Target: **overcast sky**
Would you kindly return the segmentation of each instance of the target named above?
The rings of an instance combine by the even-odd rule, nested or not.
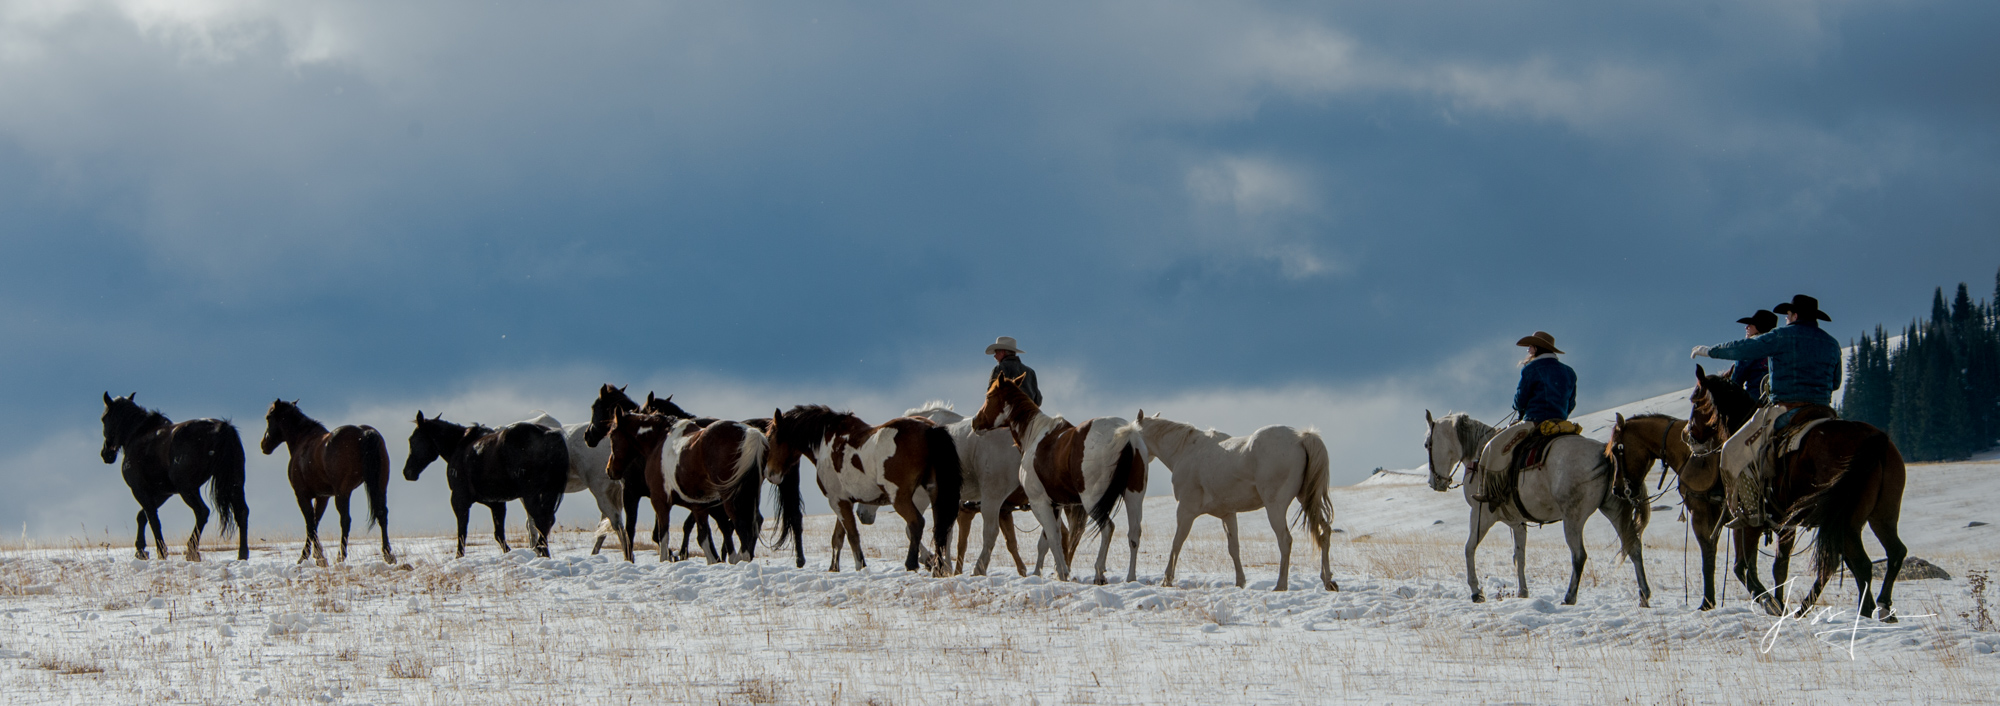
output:
[[[1274,422],[1326,430],[1339,482],[1420,462],[1423,408],[1500,416],[1515,382],[1516,337],[1549,330],[1579,372],[1586,411],[1686,386],[1689,348],[1740,336],[1735,319],[1803,292],[1819,296],[1840,339],[1927,312],[1931,288],[1964,281],[1989,298],[2000,259],[2000,4],[1988,2],[1555,2],[699,3],[0,1],[0,481],[0,529],[42,536],[108,531],[128,542],[135,508],[115,469],[98,460],[100,393],[128,394],[174,418],[233,417],[253,450],[266,404],[282,395],[329,424],[373,423],[389,434],[397,464],[416,410],[496,424],[544,411],[580,422],[598,382],[654,389],[699,412],[741,418],[804,402],[847,407],[876,422],[933,397],[976,409],[990,362],[980,351],[995,335],[1015,335],[1042,376],[1050,410],[1078,417],[1151,411],[1240,433]],[[297,530],[280,453],[251,459],[252,526]],[[391,487],[400,529],[447,526],[442,473]],[[563,516],[580,523],[592,504],[572,495]],[[189,523],[175,500],[168,527]]]

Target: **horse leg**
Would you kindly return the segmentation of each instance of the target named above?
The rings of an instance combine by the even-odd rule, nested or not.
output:
[[[486,503],[492,516],[496,542],[503,554],[510,553],[511,549],[505,538],[505,524],[506,506],[505,502]]]
[[[1026,575],[1015,544],[1015,538],[1011,521],[1011,512],[1004,507],[1004,503],[983,502],[980,509],[982,533],[982,551],[975,566],[974,575],[983,576],[988,572],[995,542],[1004,527],[1006,533],[1007,547],[1014,556],[1017,567],[1017,574]]]
[[[1845,537],[1843,544],[1843,554],[1847,568],[1854,577],[1859,594],[1860,608],[1858,615],[1871,618],[1875,616],[1876,602],[1872,592],[1872,564],[1861,541],[1859,526],[1852,524],[1843,524],[1841,528]]]
[[[699,544],[704,552],[704,556],[709,564],[716,564],[721,562],[715,545],[707,511],[702,510],[695,513]]]
[[[857,571],[866,569],[865,556],[861,550],[857,519],[853,500],[842,500],[835,505],[839,515],[835,530],[833,563],[831,571],[839,571],[839,556],[844,538],[853,552]]]
[[[692,556],[690,550],[690,542],[698,535],[706,536],[706,526],[701,524],[704,520],[698,512],[691,510],[689,516],[683,523],[683,539],[675,559],[676,561],[688,559]]]
[[[163,534],[159,517],[159,508],[167,499],[163,497],[158,501],[151,504],[146,511],[147,517],[161,561],[169,558],[169,552]]]
[[[1775,554],[1773,567],[1774,577],[1774,597],[1780,605],[1784,605],[1789,575],[1789,564],[1796,541],[1796,529],[1789,527],[1777,529],[1777,550]]]
[[[1065,529],[1052,503],[1030,503],[1035,515],[1042,528],[1042,534],[1053,554],[1056,572],[1059,580],[1068,581],[1070,577],[1070,568],[1068,559],[1065,555],[1066,535]],[[1038,575],[1040,562],[1038,555]]]
[[[1517,571],[1517,597],[1526,598],[1530,596],[1525,568],[1526,530],[1525,523],[1508,523],[1514,542],[1514,560]]]
[[[915,571],[919,565],[919,559],[922,548],[922,533],[925,523],[922,513],[916,507],[912,493],[899,493],[893,502],[894,510],[905,520],[910,542],[906,555],[905,570]]]
[[[973,518],[978,515],[977,511],[962,508],[955,519],[957,536],[956,555],[953,569],[955,573],[964,573],[964,559],[968,548],[971,525]]]
[[[1105,572],[1106,565],[1108,558],[1108,552],[1116,526],[1114,521],[1106,520],[1101,529],[1101,535],[1100,550],[1094,565],[1095,570],[1094,585],[1106,585]],[[1110,489],[1105,492],[1114,492]]]
[[[999,530],[1004,532],[1005,544],[1006,548],[1012,557],[1017,569],[1017,575],[1024,576],[1028,575],[1025,564],[1019,551],[1015,527],[1012,517],[1014,513],[1010,510],[1003,510],[998,513],[998,519]],[[987,555],[990,555],[993,544],[993,530],[987,530],[986,548],[981,560],[980,569],[985,570]],[[1041,559],[1038,555],[1038,566]]]
[[[1285,519],[1285,510],[1289,503],[1281,504],[1266,504],[1267,516],[1274,532],[1280,552],[1280,571],[1274,591],[1287,591],[1289,586],[1289,569],[1293,542],[1293,538]]]
[[[1642,532],[1632,514],[1625,511],[1634,500],[1617,498],[1607,503],[1608,509],[1601,511],[1612,524],[1620,538],[1622,550],[1634,566],[1637,579],[1641,607],[1650,607],[1651,590],[1645,575],[1641,537]]]
[[[1705,512],[1689,507],[1689,513],[1702,557],[1703,599],[1700,605],[1700,611],[1712,610],[1717,604],[1715,598],[1715,565],[1717,552],[1719,515],[1711,509]]]
[[[334,497],[335,505],[339,518],[341,534],[339,552],[335,563],[344,563],[348,553],[349,538],[351,527],[351,516],[349,510],[351,492]]]
[[[1588,514],[1573,520],[1566,519],[1563,523],[1565,536],[1572,555],[1572,574],[1568,590],[1563,601],[1563,605],[1575,605],[1581,578],[1587,559],[1587,555],[1583,533]],[[1525,547],[1525,525],[1521,525],[1517,535],[1522,539],[1518,546]],[[1520,553],[1525,554],[1524,549]]]
[[[149,511],[142,506],[136,517],[137,534],[135,542],[135,557],[142,560],[151,559],[147,550],[146,536],[148,525]]]
[[[1470,532],[1465,548],[1465,556],[1467,572],[1466,576],[1471,592],[1471,602],[1479,603],[1485,600],[1476,569],[1476,552],[1479,545],[1495,521],[1477,502],[1471,509]]]
[[[620,508],[622,488],[603,478],[597,486],[590,488],[603,518],[595,535],[591,555],[599,554],[604,544],[607,533],[615,535],[621,544],[628,541]]]
[[[469,522],[469,514],[472,501],[468,498],[462,497],[460,493],[452,492],[451,503],[455,514],[457,534],[456,557],[464,558]]]
[[[1137,582],[1136,566],[1141,539],[1144,493],[1127,491],[1124,496],[1123,501],[1126,507],[1128,519],[1127,539],[1129,551],[1127,582]]]
[[[629,563],[635,563],[634,544],[636,542],[639,502],[642,497],[639,493],[621,493],[621,500],[624,508],[623,533],[621,539],[624,558]]]
[[[300,558],[296,563],[303,564],[311,558],[316,538],[318,519],[313,510],[313,498],[308,494],[301,491],[295,491],[296,499],[302,514],[302,518],[306,529],[306,537]]]
[[[1899,540],[1895,518],[1884,519],[1879,516],[1868,521],[1872,530],[1886,551],[1886,562],[1881,591],[1877,604],[1881,614],[1881,621],[1887,623],[1899,622],[1892,606],[1892,588],[1907,555],[1907,547]]]
[[[1758,574],[1755,558],[1758,554],[1758,540],[1762,534],[1762,530],[1746,528],[1731,529],[1735,541],[1736,561],[1734,572],[1750,593],[1755,601],[1771,615],[1775,616],[1783,614],[1783,602],[1775,598],[1771,591],[1764,586]]]
[[[186,561],[197,562],[201,560],[199,544],[210,514],[210,509],[200,498],[199,487],[188,492],[182,493],[181,497],[193,512],[195,516],[195,525],[189,536],[187,542]]]
[[[1185,541],[1190,534],[1193,521],[1201,514],[1193,503],[1180,503],[1176,509],[1176,530],[1170,545],[1169,558],[1165,568],[1162,586],[1173,587],[1176,581],[1178,556],[1182,549]]]
[[[1236,586],[1242,589],[1246,584],[1246,576],[1242,566],[1240,555],[1239,533],[1236,515],[1232,513],[1217,515],[1224,527],[1228,547],[1236,573]]]
[[[655,526],[653,534],[660,562],[667,562],[670,557],[670,545],[667,541],[671,526],[671,511],[672,505],[669,493],[663,490],[655,489],[649,495],[650,502],[655,512]],[[684,527],[684,537],[687,532]]]
[[[317,535],[317,528],[321,522],[328,505],[328,498],[322,497],[317,497],[312,500],[312,514],[310,522],[313,529],[308,539],[313,557],[317,566],[324,567],[328,565],[323,552],[323,546]]]
[[[563,493],[559,487],[554,490],[544,492],[538,496],[524,499],[524,507],[528,515],[527,522],[533,533],[531,544],[538,557],[551,557],[550,541],[555,522],[557,510]]]

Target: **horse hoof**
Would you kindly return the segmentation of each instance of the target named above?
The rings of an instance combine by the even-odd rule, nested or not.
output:
[[[1481,594],[1476,593],[1471,596],[1471,601],[1474,603],[1482,603],[1486,601],[1485,597]]]
[[[1325,582],[1325,588],[1330,592],[1339,592],[1340,590],[1337,582],[1329,580]]]
[[[1640,598],[1639,606],[1643,608],[1650,608],[1650,602],[1648,598]]]

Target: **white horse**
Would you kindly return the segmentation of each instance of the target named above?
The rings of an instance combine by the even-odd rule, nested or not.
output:
[[[1246,584],[1238,539],[1237,513],[1265,509],[1280,550],[1280,571],[1274,591],[1288,591],[1292,537],[1284,516],[1294,500],[1298,500],[1302,515],[1321,560],[1321,580],[1327,591],[1339,590],[1330,573],[1329,547],[1333,512],[1329,499],[1329,465],[1327,449],[1316,430],[1299,431],[1287,426],[1264,426],[1246,437],[1234,437],[1212,429],[1203,432],[1190,425],[1153,415],[1139,420],[1148,448],[1170,470],[1177,507],[1177,526],[1162,585],[1174,585],[1178,556],[1197,516],[1213,515],[1222,521],[1239,588]]]
[[[1012,519],[1013,508],[1028,503],[1020,485],[1020,452],[1009,433],[1001,430],[973,431],[971,420],[955,412],[949,402],[929,401],[923,406],[905,411],[904,416],[922,417],[945,427],[952,436],[961,461],[962,476],[961,497],[968,509],[960,512],[957,569],[962,574],[971,516],[970,508],[975,506],[982,521],[985,541],[972,575],[986,575],[996,539],[1002,532],[1019,574],[1027,576],[1026,566],[1019,552]],[[1080,505],[1065,505],[1069,540],[1065,548],[1066,558],[1073,558],[1084,515]],[[1044,560],[1050,552],[1046,532],[1037,547],[1035,575],[1041,575]]]
[[[1085,508],[1102,541],[1096,563],[1095,583],[1102,586],[1114,525],[1109,514],[1121,500],[1125,506],[1129,521],[1127,532],[1130,556],[1126,581],[1135,581],[1148,462],[1152,460],[1138,425],[1116,417],[1099,417],[1074,426],[1062,417],[1045,415],[1017,383],[1002,376],[993,380],[971,427],[977,431],[1007,427],[1022,452],[1019,481],[1045,535],[1054,532],[1058,537],[1050,546],[1065,546],[1064,529],[1056,513],[1058,504],[1078,504]],[[1056,551],[1057,576],[1066,581],[1070,578],[1069,558]]]
[[[595,531],[592,555],[600,553],[608,534],[619,540],[619,549],[629,554],[630,533],[622,521],[622,483],[609,478],[604,471],[611,451],[607,443],[592,448],[583,438],[591,423],[563,425],[547,413],[542,412],[523,422],[561,431],[565,439],[570,465],[565,493],[576,493],[588,488],[594,497],[603,518]]]
[[[1518,506],[1503,503],[1495,510],[1473,497],[1477,479],[1467,478],[1463,484],[1465,499],[1471,507],[1471,528],[1465,551],[1467,578],[1474,602],[1485,601],[1475,568],[1476,548],[1494,523],[1505,522],[1513,531],[1519,597],[1529,597],[1525,572],[1526,522],[1561,522],[1572,557],[1572,575],[1563,604],[1574,605],[1587,556],[1583,536],[1585,524],[1594,510],[1611,521],[1620,538],[1623,552],[1634,565],[1642,607],[1649,607],[1651,590],[1645,576],[1638,510],[1612,492],[1612,465],[1603,443],[1573,435],[1553,439],[1545,453],[1544,465],[1517,473]],[[1430,488],[1442,492],[1450,489],[1454,465],[1475,460],[1498,430],[1458,412],[1434,420],[1426,411]]]

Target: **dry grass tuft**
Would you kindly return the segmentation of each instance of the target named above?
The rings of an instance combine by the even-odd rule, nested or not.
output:
[[[432,667],[422,655],[413,655],[406,657],[399,657],[390,662],[386,669],[390,677],[401,679],[428,679],[432,673]]]

